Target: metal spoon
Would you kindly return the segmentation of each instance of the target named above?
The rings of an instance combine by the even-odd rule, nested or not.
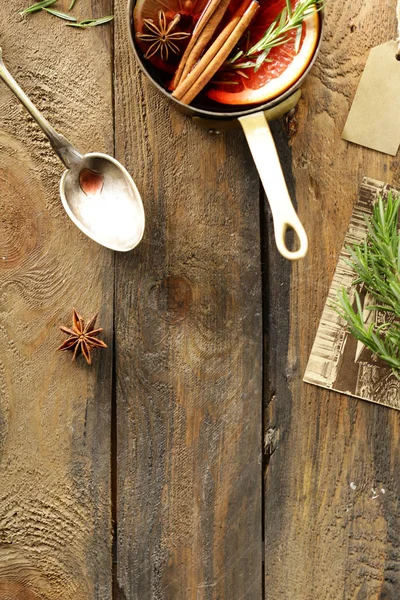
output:
[[[111,156],[99,153],[90,153],[83,156],[61,135],[57,132],[41,114],[9,73],[2,59],[2,50],[0,46],[0,77],[7,85],[25,107],[44,132],[54,150],[67,169],[61,177],[60,186],[61,199],[66,212],[78,228],[95,241],[108,248],[119,251],[130,251],[141,241],[144,231],[145,219],[142,201],[134,181],[124,167]]]

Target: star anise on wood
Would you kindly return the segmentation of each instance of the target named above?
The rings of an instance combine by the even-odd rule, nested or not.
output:
[[[104,342],[96,337],[104,330],[101,328],[94,329],[98,314],[94,315],[88,322],[86,325],[81,315],[73,308],[73,322],[72,329],[64,326],[60,326],[61,330],[70,336],[57,350],[73,350],[73,355],[72,360],[76,360],[75,359],[80,350],[81,351],[89,365],[91,365],[91,353],[94,348],[106,348],[107,346]]]
[[[147,59],[159,52],[163,61],[167,61],[169,56],[169,51],[175,54],[180,54],[180,47],[174,42],[183,40],[190,37],[191,33],[181,32],[173,32],[173,30],[180,20],[180,14],[177,14],[167,25],[167,19],[164,11],[160,10],[158,14],[158,25],[150,18],[142,20],[149,33],[137,33],[136,35],[140,40],[151,43],[144,56]]]

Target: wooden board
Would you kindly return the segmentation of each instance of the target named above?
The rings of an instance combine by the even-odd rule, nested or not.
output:
[[[369,48],[395,36],[395,8],[384,0],[373,3],[328,1],[324,44],[295,116],[273,127],[292,196],[310,236],[308,259],[292,265],[276,255],[269,212],[263,209],[260,233],[258,178],[241,132],[212,135],[175,111],[139,73],[131,55],[126,28],[125,0],[115,0],[115,44],[110,26],[83,32],[71,30],[50,15],[19,16],[24,0],[0,6],[0,38],[7,65],[46,116],[83,151],[113,151],[113,89],[115,93],[115,152],[132,173],[144,198],[148,226],[142,243],[133,253],[115,256],[85,238],[65,216],[57,192],[62,167],[39,130],[0,82],[0,471],[0,599],[41,600],[162,600],[370,600],[397,599],[400,593],[398,500],[399,494],[399,414],[301,383],[355,198],[363,175],[400,185],[399,160],[343,142],[340,136]],[[74,305],[87,316],[98,309],[109,350],[97,355],[92,369],[54,352],[63,339],[57,324],[69,322]],[[75,11],[82,17],[112,13],[111,1],[78,0]],[[111,493],[117,526],[113,595],[111,565]],[[112,373],[114,307],[115,311],[115,380]],[[261,334],[264,324],[264,365]]]
[[[300,107],[290,127],[291,135],[289,147],[281,134],[280,152],[287,156],[286,174],[292,181],[301,216],[311,237],[308,259],[292,266],[282,262],[270,246],[267,261],[269,309],[265,323],[268,369],[265,420],[266,471],[265,480],[266,598],[272,600],[339,600],[394,599],[400,596],[400,583],[398,501],[400,489],[398,442],[399,434],[399,416],[397,412],[316,388],[301,382],[362,177],[366,176],[400,185],[399,160],[341,141],[341,134],[369,49],[396,36],[394,5],[383,0],[373,3],[357,0],[351,3],[329,0],[326,10],[326,29],[321,54],[304,88]]]
[[[17,598],[21,600],[70,600],[109,599],[111,594],[110,444],[110,418],[113,298],[113,255],[80,233],[64,212],[59,198],[58,185],[63,168],[39,129],[5,86],[0,82],[0,376],[0,598]],[[113,128],[110,27],[82,32],[65,27],[64,22],[44,13],[22,18],[19,13],[29,2],[18,0],[0,3],[0,40],[6,65],[46,117],[83,152],[94,150],[113,152]],[[58,329],[59,324],[71,325],[73,305],[88,317],[98,310],[109,350],[96,356],[92,369],[82,362],[71,363],[71,355],[55,352],[65,336]],[[93,3],[88,0],[79,0],[75,12],[81,16],[109,14],[111,7],[109,0]],[[68,1],[61,4],[66,10]]]
[[[262,576],[261,523],[261,426],[262,348],[259,212],[259,183],[241,132],[213,136],[177,112],[139,73],[130,53],[125,24],[125,1],[116,2],[117,13],[115,55],[116,157],[128,165],[143,195],[148,224],[143,242],[130,256],[117,256],[116,307],[116,361],[118,429],[118,468],[117,491],[118,543],[117,585],[119,599],[228,600],[254,600],[261,597]]]

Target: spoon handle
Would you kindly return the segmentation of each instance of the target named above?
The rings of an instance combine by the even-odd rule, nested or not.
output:
[[[20,87],[11,75],[5,66],[2,57],[2,50],[0,46],[0,77],[6,84],[24,106],[43,131],[49,140],[53,149],[65,166],[69,169],[82,160],[82,156],[65,137],[58,133],[43,116]]]

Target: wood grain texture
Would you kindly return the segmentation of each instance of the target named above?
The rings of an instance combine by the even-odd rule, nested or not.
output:
[[[310,247],[307,259],[292,266],[283,263],[271,246],[265,254],[269,311],[265,322],[268,372],[265,419],[266,472],[265,477],[266,598],[273,600],[293,599],[300,600],[394,600],[400,596],[399,478],[399,416],[397,412],[323,390],[301,382],[360,183],[364,175],[399,185],[399,160],[341,141],[341,134],[369,49],[395,36],[395,3],[331,0],[327,3],[325,36],[320,57],[305,85],[299,110],[290,125],[291,137],[289,147],[281,134],[280,150],[287,155],[287,172],[299,205],[299,213],[309,233]]]
[[[91,369],[80,360],[73,365],[70,355],[55,352],[63,339],[58,324],[71,325],[73,305],[87,317],[99,309],[106,340],[112,346],[113,278],[113,254],[97,245],[79,232],[64,212],[59,198],[58,185],[63,168],[37,126],[0,81],[0,189],[1,205],[0,240],[0,599],[17,598],[23,600],[68,600],[109,599],[111,594],[110,438],[111,373],[112,351],[97,355]],[[44,115],[83,152],[95,150],[113,152],[113,126],[110,28],[80,32],[66,27],[64,22],[44,13],[21,18],[19,11],[26,6],[25,0],[18,0],[0,5],[0,41],[7,66]],[[80,0],[75,11],[82,16],[111,11],[110,2]],[[59,6],[67,9],[67,0]]]
[[[198,128],[152,88],[134,64],[125,28],[125,1],[116,2],[117,18],[115,77],[117,157],[128,165],[143,195],[148,226],[142,244],[129,256],[117,257],[118,278],[116,289],[116,354],[118,426],[118,595],[119,599],[239,600],[261,598],[261,364],[262,354],[258,180],[241,133],[213,136]]]

